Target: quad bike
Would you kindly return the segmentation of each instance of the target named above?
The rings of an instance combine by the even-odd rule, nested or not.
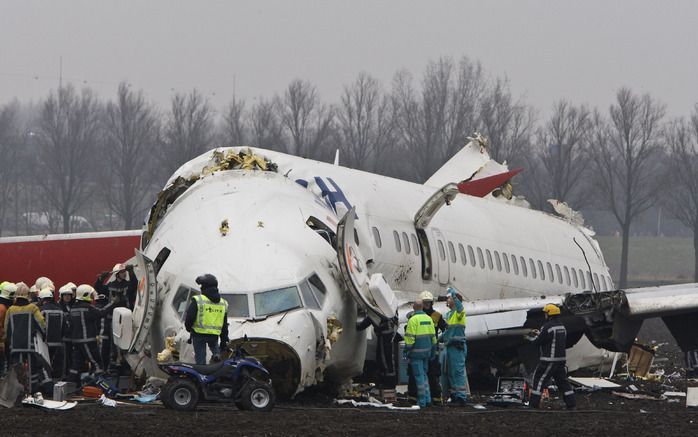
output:
[[[169,375],[168,381],[161,389],[160,398],[165,406],[180,411],[190,411],[195,409],[199,402],[224,402],[234,403],[240,410],[261,411],[271,411],[275,403],[275,393],[271,385],[270,374],[258,360],[249,356],[242,346],[237,346],[232,352],[232,356],[217,363],[205,365],[200,365],[185,363],[177,363],[159,364],[160,369]]]

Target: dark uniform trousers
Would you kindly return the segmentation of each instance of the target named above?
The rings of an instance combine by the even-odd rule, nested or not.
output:
[[[551,379],[553,379],[567,407],[572,408],[576,407],[576,402],[573,389],[567,380],[566,361],[540,361],[534,372],[530,402],[530,405],[537,407],[540,405],[542,393],[543,389],[548,387]]]

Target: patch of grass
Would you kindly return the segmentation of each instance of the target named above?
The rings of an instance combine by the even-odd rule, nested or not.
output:
[[[629,282],[637,284],[641,283],[646,284],[656,282],[692,282],[694,271],[694,251],[692,238],[644,237],[631,237],[629,243]],[[603,252],[605,259],[615,283],[617,284],[620,271],[620,263],[622,239],[620,237],[598,236],[597,240]]]

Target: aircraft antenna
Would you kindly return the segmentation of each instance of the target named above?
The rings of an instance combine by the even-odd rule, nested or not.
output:
[[[577,242],[575,237],[573,237],[573,239],[574,243],[578,246],[582,253],[589,270],[591,283],[592,283],[592,290],[596,293],[598,293],[598,290],[596,289],[596,285],[593,279],[593,273],[591,267],[584,250],[581,245]]]

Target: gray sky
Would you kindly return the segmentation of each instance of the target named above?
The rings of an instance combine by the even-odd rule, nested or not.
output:
[[[480,61],[491,75],[508,75],[513,91],[545,113],[554,100],[563,97],[606,109],[618,88],[627,85],[637,91],[646,91],[668,104],[669,115],[687,115],[698,100],[698,1],[588,1],[578,2],[548,1],[424,1],[283,1],[273,2],[251,1],[28,1],[0,0],[0,105],[15,97],[24,101],[41,99],[58,84],[59,56],[63,57],[63,80],[92,87],[103,97],[112,97],[120,80],[127,80],[157,103],[166,106],[173,89],[184,91],[196,87],[219,108],[229,101],[235,89],[243,99],[280,92],[293,78],[305,78],[317,85],[325,101],[337,100],[343,85],[352,81],[361,70],[373,74],[388,87],[396,69],[406,68],[419,76],[428,61],[444,55],[460,58],[463,54]]]

